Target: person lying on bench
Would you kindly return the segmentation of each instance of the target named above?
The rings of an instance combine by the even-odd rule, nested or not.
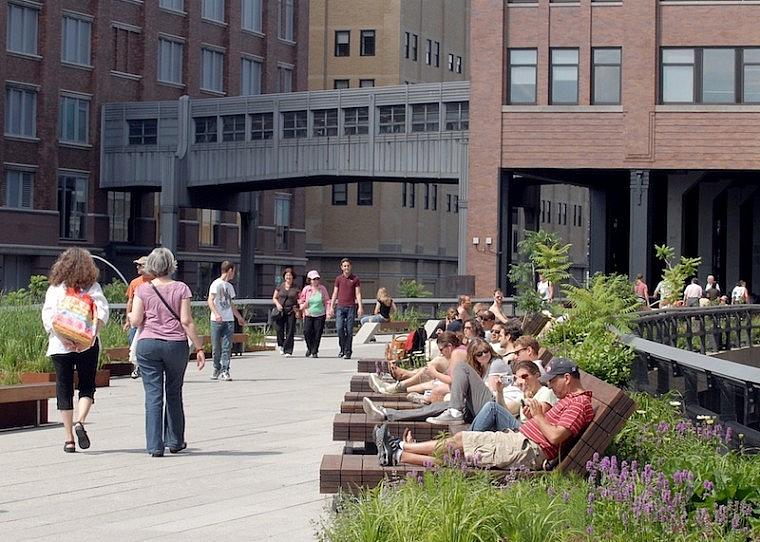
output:
[[[543,404],[531,398],[526,401],[532,417],[517,430],[498,432],[483,432],[463,431],[449,438],[416,443],[409,432],[403,441],[390,435],[386,424],[375,427],[375,440],[378,450],[378,458],[381,466],[391,466],[403,463],[425,466],[435,462],[435,451],[440,450],[460,450],[466,459],[478,465],[499,468],[518,468],[541,469],[545,461],[555,460],[563,444],[578,437],[593,419],[594,413],[591,401],[591,392],[581,386],[579,367],[568,358],[555,358],[550,363],[546,374],[541,377],[541,381],[548,384],[560,401],[545,414]]]

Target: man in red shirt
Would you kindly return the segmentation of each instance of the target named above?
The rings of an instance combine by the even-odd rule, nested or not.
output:
[[[359,278],[351,272],[352,268],[351,261],[347,258],[342,258],[341,263],[342,273],[336,278],[331,300],[331,305],[328,314],[328,318],[335,316],[340,348],[339,357],[350,359],[352,354],[353,327],[356,317],[361,317],[363,313],[360,283]]]
[[[153,277],[144,273],[144,266],[147,260],[147,256],[143,256],[133,261],[136,265],[138,276],[130,282],[126,293],[127,299],[126,314],[131,313],[134,296],[136,289],[145,282],[149,282]],[[124,330],[128,330],[128,344],[131,344],[137,331],[137,327],[130,327],[129,319],[125,319]],[[134,368],[131,374],[132,379],[140,378],[139,366],[135,363]]]
[[[435,461],[434,456],[437,449],[461,450],[466,458],[482,466],[490,466],[498,468],[523,467],[530,469],[541,469],[545,460],[552,460],[556,458],[563,443],[571,439],[577,438],[593,419],[594,413],[591,401],[591,392],[582,388],[578,365],[566,358],[556,358],[550,362],[547,372],[540,380],[549,386],[560,400],[544,414],[542,404],[532,399],[524,400],[530,411],[529,420],[520,426],[518,430],[498,432],[480,432],[464,431],[442,441],[436,440],[418,443],[400,440],[389,435],[386,424],[374,428],[380,466],[392,466],[400,462],[419,465],[427,465]]]

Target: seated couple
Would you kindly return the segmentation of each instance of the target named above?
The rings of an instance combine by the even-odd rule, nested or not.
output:
[[[503,431],[464,431],[446,439],[415,443],[409,431],[402,440],[390,435],[386,424],[375,427],[375,439],[380,466],[390,466],[404,463],[424,466],[435,462],[435,455],[440,450],[460,450],[466,459],[478,465],[500,468],[517,468],[540,469],[546,460],[556,459],[563,444],[578,437],[593,419],[594,413],[591,401],[591,392],[582,388],[578,366],[567,358],[556,358],[550,362],[546,372],[539,380],[548,385],[559,400],[555,405],[547,410],[546,404],[533,398],[525,400],[527,421],[523,424],[513,417],[509,420],[513,427]]]

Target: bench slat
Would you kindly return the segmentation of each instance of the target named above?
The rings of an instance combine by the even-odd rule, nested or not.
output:
[[[30,384],[8,385],[0,386],[0,403],[12,403],[26,401],[34,401],[52,398],[56,396],[56,385],[53,381],[52,383],[40,383]]]

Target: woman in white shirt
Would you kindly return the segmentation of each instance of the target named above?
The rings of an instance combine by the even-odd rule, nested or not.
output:
[[[74,432],[76,432],[79,448],[86,449],[90,447],[90,440],[84,426],[94,400],[95,384],[95,376],[99,354],[98,332],[108,320],[109,312],[108,303],[97,280],[100,273],[89,252],[85,249],[74,247],[63,252],[52,266],[49,278],[49,285],[42,311],[42,320],[49,337],[47,353],[51,358],[56,370],[56,385],[57,407],[61,414],[66,438],[63,450],[68,453],[75,452]],[[86,345],[64,337],[54,329],[53,322],[56,316],[62,314],[61,302],[68,296],[77,296],[92,303],[95,314],[95,332],[90,344]],[[73,400],[74,391],[73,378],[77,370],[79,395],[77,405],[78,417],[75,424]]]
[[[745,304],[749,302],[748,297],[748,292],[746,286],[746,282],[743,280],[739,280],[736,286],[733,288],[731,296],[732,300],[732,304]]]

